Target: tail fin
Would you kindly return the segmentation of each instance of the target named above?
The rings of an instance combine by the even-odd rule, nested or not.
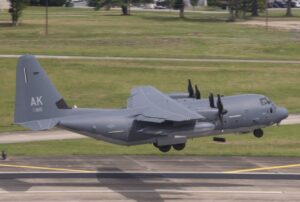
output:
[[[62,109],[67,109],[68,107],[62,97],[47,76],[45,72],[37,61],[34,56],[29,55],[25,55],[20,57],[18,63],[16,71],[16,90],[15,113],[14,122],[21,125],[34,130],[42,130],[49,129],[53,127],[57,124],[57,118],[62,115]]]

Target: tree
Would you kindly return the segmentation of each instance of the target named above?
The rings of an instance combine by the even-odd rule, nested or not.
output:
[[[48,1],[48,6],[62,6],[66,4],[66,0],[40,0],[40,5],[45,6],[46,5],[46,1]]]
[[[185,5],[184,0],[175,0],[173,4],[173,8],[176,10],[179,10],[179,16],[180,18],[184,18],[184,11]]]
[[[113,6],[117,6],[121,7],[122,16],[123,15],[130,15],[130,9],[129,9],[131,4],[137,5],[143,3],[151,3],[154,1],[152,0],[88,0],[88,6],[96,7],[95,8],[95,10],[101,10],[99,9],[104,8],[108,9]]]
[[[291,9],[292,5],[292,1],[291,0],[287,0],[287,4],[286,17],[292,17],[292,10]]]
[[[252,3],[252,7],[251,12],[253,17],[258,16],[258,1],[257,0],[253,0]]]
[[[20,18],[22,14],[23,9],[26,7],[27,1],[25,0],[8,0],[10,1],[10,5],[9,12],[11,15],[12,24],[13,26],[17,26]]]

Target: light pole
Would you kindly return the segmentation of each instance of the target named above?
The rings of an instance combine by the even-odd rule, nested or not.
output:
[[[266,12],[265,25],[267,32],[268,30],[268,26],[269,22],[267,21],[269,21],[268,16],[268,0],[266,0],[265,6]]]
[[[48,35],[48,0],[46,0],[45,5],[45,35]]]

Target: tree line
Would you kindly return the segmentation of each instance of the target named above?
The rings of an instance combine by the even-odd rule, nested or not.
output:
[[[208,6],[224,6],[228,8],[230,15],[229,21],[233,21],[237,18],[246,18],[247,13],[251,13],[251,16],[258,16],[259,12],[265,10],[267,5],[266,0],[208,0]],[[9,0],[10,4],[9,12],[11,16],[12,25],[16,26],[18,23],[23,10],[27,5],[36,6],[45,6],[47,1],[48,6],[61,6],[70,4],[71,0],[14,0]],[[102,9],[109,9],[112,7],[120,7],[122,15],[130,15],[130,5],[137,5],[153,3],[153,0],[88,0],[88,5],[93,7],[97,10]],[[195,6],[198,4],[198,0],[163,0],[163,5],[168,8],[178,10],[180,18],[185,18],[184,14],[186,6]],[[287,0],[287,5],[286,16],[292,16],[291,5],[291,0]]]

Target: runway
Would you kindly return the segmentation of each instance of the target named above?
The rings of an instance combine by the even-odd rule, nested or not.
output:
[[[0,201],[110,201],[211,201],[300,201],[300,158],[254,157],[208,157],[186,156],[99,156],[89,157],[85,156],[79,157],[67,156],[65,157],[13,157],[5,161],[0,161]]]

